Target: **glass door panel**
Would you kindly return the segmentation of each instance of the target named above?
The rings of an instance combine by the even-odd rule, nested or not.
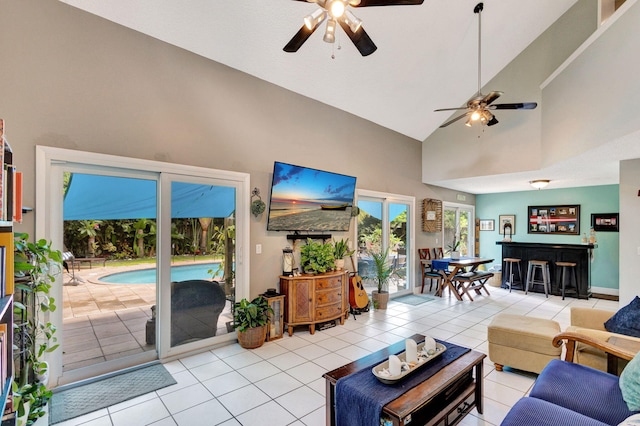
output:
[[[63,248],[65,263],[62,311],[62,373],[69,377],[84,378],[145,362],[157,358],[155,327],[152,318],[156,303],[157,286],[156,239],[157,183],[155,176],[125,177],[122,170],[99,170],[90,167],[70,164],[62,166]]]
[[[459,252],[461,256],[474,256],[474,248],[473,244],[474,238],[474,228],[472,225],[474,222],[474,213],[473,208],[449,205],[445,204],[443,216],[443,238],[445,255],[449,256],[452,250],[455,249]]]
[[[390,288],[391,293],[401,292],[409,288],[407,281],[407,260],[408,247],[407,228],[408,204],[389,203],[389,239],[390,255],[393,268],[393,273]]]
[[[170,346],[174,347],[220,336],[233,332],[232,323],[231,307],[235,299],[235,226],[236,192],[235,187],[215,184],[171,181],[171,241]]]

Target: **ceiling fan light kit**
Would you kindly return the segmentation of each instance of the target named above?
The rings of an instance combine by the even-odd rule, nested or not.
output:
[[[290,53],[297,52],[326,18],[327,22],[323,40],[328,43],[335,43],[336,24],[340,25],[362,56],[367,56],[376,51],[377,47],[362,27],[362,21],[348,7],[385,6],[408,5],[421,5],[425,0],[295,0],[319,4],[321,8],[304,17],[304,25],[285,46],[283,50]]]
[[[478,14],[478,90],[475,96],[468,101],[465,107],[436,109],[435,112],[444,111],[467,110],[464,114],[458,116],[444,123],[439,127],[443,128],[467,116],[465,126],[470,127],[477,121],[483,125],[492,126],[499,122],[493,113],[491,113],[492,110],[513,109],[517,110],[528,109],[533,109],[537,107],[537,103],[533,102],[514,103],[504,104],[492,104],[504,93],[499,91],[493,91],[486,95],[481,94],[481,13],[483,10],[483,2],[476,4],[474,9],[474,13]]]

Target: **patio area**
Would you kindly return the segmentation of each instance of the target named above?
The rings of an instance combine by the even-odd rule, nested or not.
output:
[[[99,278],[107,274],[151,267],[148,265],[110,267],[94,264],[90,269],[88,265],[79,270],[75,269],[75,281],[79,283],[75,286],[72,281],[73,275],[65,271],[63,291],[63,371],[68,371],[119,358],[147,351],[155,350],[155,345],[146,344],[146,322],[152,316],[151,308],[156,302],[156,284],[108,284],[100,283]],[[231,320],[229,301],[218,322],[218,335],[226,332],[225,323]]]

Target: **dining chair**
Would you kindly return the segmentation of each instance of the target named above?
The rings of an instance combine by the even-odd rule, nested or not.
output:
[[[444,258],[444,252],[442,247],[438,247],[433,249],[433,259],[440,259]]]
[[[424,291],[425,280],[429,279],[430,283],[429,292],[432,292],[433,281],[436,280],[437,287],[435,292],[438,292],[442,282],[443,278],[441,274],[437,271],[433,270],[429,261],[432,260],[431,252],[430,248],[419,248],[418,252],[421,264],[422,276],[422,284],[421,293],[425,292]]]

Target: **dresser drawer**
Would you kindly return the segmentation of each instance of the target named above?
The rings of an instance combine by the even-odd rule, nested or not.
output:
[[[342,314],[341,308],[341,304],[337,304],[335,305],[325,306],[316,309],[316,316],[315,320],[320,321],[324,319],[332,319],[337,317]]]
[[[317,307],[321,307],[325,305],[332,304],[337,304],[339,305],[342,300],[342,292],[339,288],[335,290],[323,291],[317,291],[315,294],[315,302]]]
[[[321,278],[316,280],[316,290],[321,290],[337,288],[342,288],[342,277],[329,277],[327,278]]]

